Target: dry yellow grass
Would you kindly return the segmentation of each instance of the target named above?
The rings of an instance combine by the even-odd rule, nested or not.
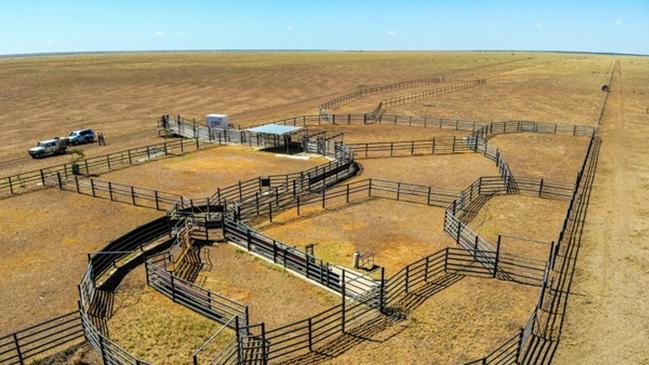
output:
[[[1,275],[0,286],[0,333],[7,333],[77,308],[77,287],[87,263],[87,254],[101,249],[107,243],[139,225],[158,217],[163,213],[154,210],[134,207],[124,204],[112,203],[72,193],[49,189],[0,200],[0,230],[2,234],[0,264]]]
[[[116,290],[113,316],[109,319],[108,324],[110,338],[132,354],[138,357],[155,364],[182,364],[191,363],[193,352],[199,348],[206,340],[223,326],[219,323],[209,319],[180,305],[165,297],[146,285],[144,269],[140,266],[124,278]],[[223,336],[218,336],[203,355],[207,358],[214,355],[226,342],[234,336],[234,331],[226,329]]]
[[[5,132],[0,138],[0,161],[20,159],[35,140],[66,133],[71,129],[88,126],[106,132],[111,145],[105,149],[88,145],[88,155],[160,140],[153,131],[155,118],[166,112],[200,117],[207,112],[229,112],[235,123],[248,123],[315,111],[320,102],[360,86],[438,75],[469,79],[487,76],[489,83],[484,87],[470,89],[399,107],[389,112],[475,120],[526,119],[565,123],[592,124],[602,95],[598,89],[611,65],[611,56],[489,53],[237,53],[94,55],[0,59],[0,104],[6,112],[0,118]],[[601,170],[594,194],[592,220],[585,236],[583,267],[578,266],[575,292],[585,293],[572,299],[558,358],[562,364],[594,360],[641,363],[648,361],[646,349],[646,275],[646,200],[642,193],[647,186],[646,161],[643,151],[647,121],[647,92],[649,62],[641,58],[624,58],[622,83],[605,120]],[[445,363],[479,357],[514,333],[528,316],[537,294],[532,289],[501,282],[467,279],[428,301],[413,316],[405,330],[381,343],[368,342],[335,360],[341,363],[393,363],[396,355],[408,362]],[[95,200],[99,212],[73,201],[49,210],[61,200],[49,190],[45,199],[35,193],[6,201],[5,215],[14,226],[9,229],[17,239],[4,245],[60,255],[68,252],[41,244],[71,226],[91,226],[93,232],[112,215],[119,215],[121,223],[113,225],[122,230],[137,221],[147,221],[146,213],[123,213],[127,206]],[[497,174],[492,162],[478,156],[433,156],[362,161],[365,168],[362,178],[377,177],[461,189],[479,176]],[[84,238],[75,243],[66,242],[84,255],[78,259],[64,257],[65,265],[43,270],[23,253],[18,266],[4,265],[15,270],[15,280],[3,281],[12,292],[29,282],[34,287],[24,291],[31,295],[52,277],[51,272],[74,272],[45,288],[56,293],[45,310],[38,300],[20,300],[26,311],[6,318],[13,323],[29,323],[58,313],[77,292],[67,282],[75,285],[83,269],[85,252],[102,245],[84,247]],[[518,155],[520,160],[506,152],[513,170],[532,174],[559,176],[562,172],[532,161],[537,154],[566,163],[566,183],[580,147],[562,150],[572,157],[567,162],[559,149]],[[69,159],[69,155],[40,161],[23,160],[2,164],[2,175]],[[349,131],[352,139],[418,136],[418,132],[386,130]],[[505,149],[517,150],[527,137],[505,136],[493,139]],[[177,353],[184,355],[208,329],[198,324],[188,344]],[[196,192],[211,191],[211,183],[199,176],[189,184]],[[165,179],[151,172],[141,185],[166,185]],[[530,60],[458,72],[462,69],[479,67],[520,57]],[[96,241],[115,238],[122,232],[102,230]],[[192,172],[187,169],[174,176],[191,181]],[[33,277],[30,266],[37,268],[48,278]],[[29,226],[21,226],[20,217],[33,217]],[[272,287],[256,287],[257,292],[272,293]],[[270,310],[264,315],[279,322],[288,318],[275,318]],[[533,137],[532,144],[554,142]],[[225,276],[236,271],[234,267],[219,273]],[[227,172],[229,178],[238,179],[238,172]],[[15,308],[16,303],[2,304],[0,308]],[[181,316],[173,313],[174,323],[181,323]]]
[[[230,186],[240,180],[245,180],[265,175],[284,174],[305,170],[327,162],[324,158],[314,157],[307,160],[295,159],[267,152],[262,152],[241,146],[221,146],[199,152],[152,162],[133,168],[125,169],[102,175],[102,179],[128,184],[153,188],[163,191],[181,194],[189,198],[204,198],[210,196],[216,192],[218,187]]]
[[[290,245],[295,245],[303,249],[306,244],[315,243],[315,256],[325,261],[351,268],[353,255],[356,250],[363,253],[374,253],[376,264],[385,267],[387,276],[392,275],[410,263],[450,245],[454,245],[454,241],[443,231],[444,209],[417,204],[381,199],[372,199],[331,210],[312,209],[305,215],[297,217],[294,209],[273,218],[273,223],[265,222],[259,226],[266,235]]]

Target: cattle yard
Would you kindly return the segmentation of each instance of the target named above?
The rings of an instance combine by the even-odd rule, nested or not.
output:
[[[35,160],[33,168],[15,167],[0,182],[0,220],[6,237],[12,237],[3,256],[2,307],[17,309],[0,315],[0,363],[9,365],[78,358],[90,363],[119,364],[247,364],[390,363],[543,364],[551,362],[559,343],[570,283],[601,140],[597,132],[609,95],[599,90],[599,83],[610,85],[620,62],[553,59],[542,54],[538,61],[522,57],[447,72],[448,76],[390,79],[377,86],[361,86],[352,92],[314,98],[306,113],[282,119],[272,117],[279,111],[267,110],[268,120],[252,111],[241,111],[245,121],[226,129],[214,129],[201,122],[178,115],[161,115],[153,132],[141,131],[146,146],[113,146],[104,153],[70,162],[54,156],[50,165]],[[572,86],[577,96],[566,105],[580,104],[572,121],[561,121],[552,109],[547,120],[537,111],[535,121],[508,118],[495,120],[489,93],[525,100],[534,93],[519,75],[546,67],[561,78],[585,62],[597,71]],[[286,127],[286,134],[250,131],[252,126]],[[469,111],[463,97],[479,100]],[[524,90],[518,97],[514,83]]]

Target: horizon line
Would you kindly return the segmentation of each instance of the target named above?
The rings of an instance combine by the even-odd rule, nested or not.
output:
[[[606,55],[631,56],[648,57],[649,54],[637,53],[604,52],[592,51],[541,50],[527,49],[420,49],[387,49],[383,50],[377,49],[267,49],[261,48],[259,49],[198,49],[176,50],[117,50],[95,51],[65,51],[43,52],[35,52],[4,54],[0,54],[0,58],[44,57],[49,56],[65,56],[82,55],[105,54],[127,54],[150,53],[217,53],[221,52],[226,53],[242,53],[249,52],[270,53],[275,52],[279,53],[300,52],[325,52],[364,53],[362,52],[374,53],[387,52],[385,53],[408,52],[471,52],[489,52],[500,53],[509,52],[532,53],[554,53],[573,54]]]

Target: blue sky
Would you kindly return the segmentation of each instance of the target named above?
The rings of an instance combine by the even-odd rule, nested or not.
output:
[[[82,51],[139,50],[247,49],[440,50],[485,49],[518,49],[609,52],[649,54],[649,1],[510,1],[359,1],[234,1],[122,1],[66,1],[0,0],[0,54]]]

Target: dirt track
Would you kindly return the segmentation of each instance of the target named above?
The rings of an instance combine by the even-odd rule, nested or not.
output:
[[[572,290],[573,294],[568,303],[566,323],[556,359],[556,364],[582,364],[603,363],[649,364],[649,254],[649,199],[646,192],[649,187],[649,161],[646,150],[646,137],[649,133],[649,106],[647,102],[649,94],[649,74],[645,71],[649,64],[649,60],[621,59],[622,74],[615,77],[612,86],[612,91],[601,127],[602,144],[598,167],[588,212]]]

